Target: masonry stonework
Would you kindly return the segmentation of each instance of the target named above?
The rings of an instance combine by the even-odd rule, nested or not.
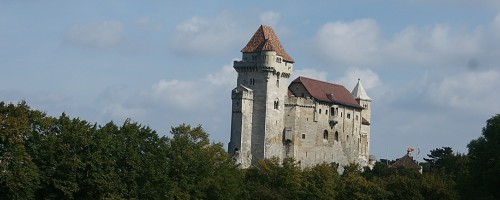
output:
[[[288,85],[293,69],[294,60],[286,52],[271,27],[262,25],[242,50],[243,55],[241,61],[234,61],[233,67],[238,72],[237,87],[232,92],[231,138],[227,149],[245,169],[265,158],[277,158],[281,160],[287,157],[293,157],[303,169],[317,164],[335,162],[341,165],[346,165],[350,163],[357,163],[364,167],[368,164],[370,140],[371,100],[366,93],[360,81],[351,93],[343,86],[299,76]]]

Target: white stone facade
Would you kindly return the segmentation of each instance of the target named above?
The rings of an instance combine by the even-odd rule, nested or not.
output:
[[[281,160],[286,157],[293,157],[299,164],[303,168],[317,164],[334,162],[344,165],[351,163],[357,163],[363,166],[368,165],[370,140],[371,105],[372,101],[368,96],[359,82],[352,94],[347,91],[351,99],[356,105],[334,100],[330,101],[316,97],[317,93],[311,94],[314,83],[320,83],[327,87],[331,84],[307,78],[299,78],[288,85],[290,76],[293,70],[293,60],[281,49],[263,49],[247,52],[243,51],[242,61],[234,61],[234,69],[238,72],[237,87],[232,90],[232,104],[231,137],[228,147],[229,152],[234,155],[243,168],[247,168],[262,159],[275,157]],[[333,85],[340,91],[345,90],[344,86]],[[276,38],[271,47],[280,45]],[[341,94],[330,93],[325,95],[345,95],[345,92]],[[253,38],[246,47],[252,42]]]

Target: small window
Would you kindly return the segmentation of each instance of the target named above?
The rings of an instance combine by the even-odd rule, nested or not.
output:
[[[355,119],[358,120],[358,115],[357,116],[356,114]]]
[[[319,113],[320,115],[322,110],[320,109],[319,109]]]
[[[326,108],[325,113],[327,116],[328,114],[328,110]]]
[[[277,80],[276,83],[276,87],[280,88],[279,87],[279,80]]]
[[[302,139],[306,139],[304,138],[306,137],[304,133],[302,135]]]
[[[255,79],[254,78],[250,78],[250,85],[255,85]]]
[[[274,101],[274,109],[279,109],[279,101]]]
[[[341,117],[343,117],[343,113],[341,111],[340,116]]]
[[[339,135],[337,130],[335,133],[335,137],[334,135],[335,139],[335,141],[339,142],[338,141],[339,139]]]
[[[324,130],[323,134],[323,138],[324,140],[328,140],[328,131],[326,130]]]
[[[335,109],[333,107],[330,109],[331,111],[330,113],[332,117],[333,116],[335,115]]]
[[[350,119],[350,114],[347,114],[347,118]]]

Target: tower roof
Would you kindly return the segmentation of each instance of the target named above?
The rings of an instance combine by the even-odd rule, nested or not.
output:
[[[367,100],[370,101],[372,100],[367,94],[365,90],[360,81],[360,79],[358,79],[358,83],[357,84],[353,90],[352,92],[351,92],[355,99]]]
[[[352,107],[364,109],[356,101],[346,88],[344,86],[326,82],[308,78],[304,77],[298,77],[291,83],[301,83],[308,92],[314,98],[318,101],[327,102],[331,102]]]
[[[287,54],[287,53],[281,44],[273,29],[269,26],[261,25],[244,48],[240,51],[243,53],[253,53],[265,51],[274,51],[286,61],[288,62],[295,63],[291,56]]]

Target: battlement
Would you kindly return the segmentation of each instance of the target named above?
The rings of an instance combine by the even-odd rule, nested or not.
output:
[[[315,107],[315,103],[314,99],[310,98],[298,97],[294,96],[290,96],[286,98],[285,102],[285,106],[292,106],[309,107]]]

